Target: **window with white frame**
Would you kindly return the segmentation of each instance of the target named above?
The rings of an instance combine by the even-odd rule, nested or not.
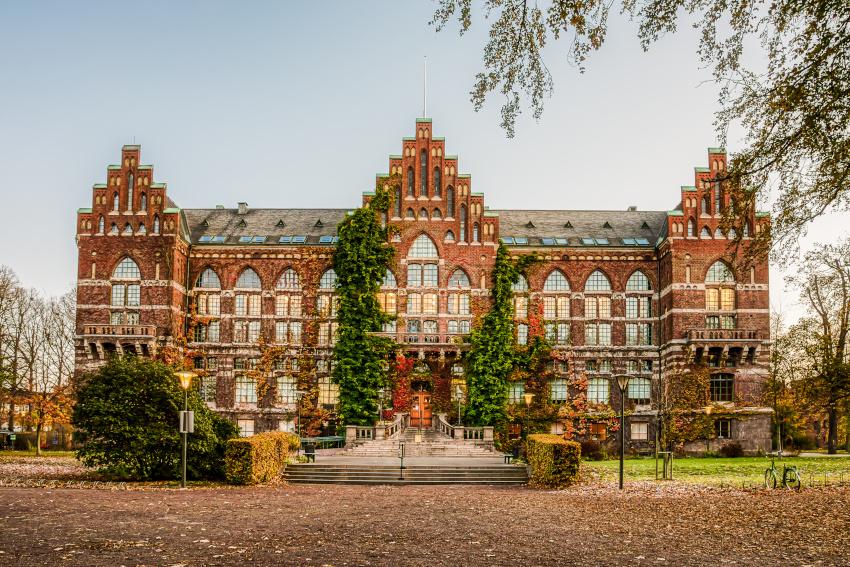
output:
[[[217,377],[213,375],[202,376],[200,382],[200,396],[204,402],[212,403],[216,402],[217,382]]]
[[[125,257],[118,264],[113,271],[111,279],[110,323],[114,325],[139,325],[139,313],[137,309],[141,304],[141,273],[136,263],[130,257]]]
[[[323,406],[329,406],[338,404],[339,386],[332,382],[331,376],[320,376],[318,380],[319,392],[318,399],[318,403]]]
[[[521,323],[517,325],[517,343],[520,345],[527,345],[528,341],[528,325]]]
[[[221,289],[221,285],[220,280],[215,271],[210,268],[205,268],[197,278],[195,288],[214,289]]]
[[[242,375],[236,376],[236,403],[243,404],[256,404],[257,402],[256,380],[250,376]]]
[[[611,323],[585,323],[585,344],[592,346],[611,346]]]
[[[609,401],[609,391],[610,383],[607,378],[592,378],[588,380],[587,399],[589,403],[600,404],[607,404]]]
[[[625,326],[625,333],[626,345],[630,346],[637,345],[647,345],[651,344],[651,324],[647,323],[627,323]]]
[[[525,383],[521,381],[515,381],[509,383],[509,395],[508,400],[510,404],[518,404],[524,402]]]
[[[631,440],[636,441],[646,441],[648,438],[648,422],[630,422],[630,434]]]
[[[651,394],[651,382],[648,378],[632,377],[629,381],[627,392],[628,398],[637,404],[647,404],[650,402]]]
[[[277,402],[281,404],[293,404],[297,401],[296,397],[297,385],[295,376],[279,376],[277,379]]]
[[[550,396],[551,403],[563,403],[567,401],[568,394],[567,381],[561,378],[558,378],[549,380]]]
[[[238,289],[261,289],[261,281],[257,273],[251,268],[247,268],[242,271],[237,280],[235,288]]]
[[[255,420],[251,419],[237,419],[237,425],[239,429],[239,433],[241,437],[248,437],[254,435]]]
[[[591,273],[585,285],[585,291],[611,291],[611,287],[610,280],[600,270],[596,270]]]

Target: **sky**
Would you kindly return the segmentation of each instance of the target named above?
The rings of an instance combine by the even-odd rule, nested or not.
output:
[[[447,153],[459,155],[460,172],[469,173],[490,208],[615,209],[671,210],[679,201],[679,186],[693,184],[693,166],[707,166],[707,147],[718,145],[713,123],[717,92],[695,54],[697,35],[687,26],[642,52],[634,24],[619,15],[612,17],[605,46],[591,56],[584,74],[567,62],[567,44],[555,42],[546,49],[556,89],[539,122],[527,110],[518,123],[516,137],[508,140],[499,125],[501,99],[494,95],[477,114],[468,100],[489,25],[479,16],[470,32],[459,38],[455,24],[438,34],[429,24],[435,4],[429,0],[288,3],[199,1],[124,3],[91,0],[79,2],[0,2],[0,189],[7,218],[0,225],[0,262],[13,268],[25,285],[56,295],[71,287],[76,279],[75,211],[91,205],[91,185],[106,182],[106,165],[119,162],[122,144],[141,143],[142,163],[154,164],[156,182],[167,182],[170,197],[181,207],[235,206],[241,200],[253,207],[357,207],[362,191],[373,189],[375,174],[388,170],[388,155],[401,153],[401,137],[414,135],[414,121],[423,111],[423,57],[428,56],[427,113],[433,120],[433,135],[446,137]],[[844,234],[840,216],[819,220],[801,243],[803,248]],[[793,314],[797,308],[794,292],[783,290],[782,272],[773,270],[771,300],[774,307]]]

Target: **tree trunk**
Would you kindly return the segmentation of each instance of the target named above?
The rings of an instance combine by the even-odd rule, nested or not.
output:
[[[42,429],[42,422],[39,418],[35,431],[36,452],[36,456],[42,456],[42,451],[40,441],[40,437]]]
[[[838,414],[837,409],[833,404],[827,408],[828,418],[828,427],[827,450],[828,454],[836,454],[837,450],[837,442],[838,434],[837,430],[838,426]]]
[[[845,450],[850,454],[850,408],[849,406],[847,412],[845,416]]]

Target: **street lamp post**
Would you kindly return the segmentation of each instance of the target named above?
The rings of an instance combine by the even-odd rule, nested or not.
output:
[[[297,434],[299,439],[299,443],[297,451],[297,457],[300,457],[301,443],[302,445],[301,436],[301,401],[303,397],[307,392],[300,390],[295,390],[296,398],[297,410],[296,408],[297,416]]]
[[[456,388],[455,392],[457,400],[458,408],[458,426],[462,425],[461,410],[461,403],[463,391],[460,385],[456,385]]]
[[[527,425],[529,409],[533,399],[535,393],[524,393],[523,397],[526,408],[525,416],[524,417],[523,422],[522,437],[523,439],[527,438]]]
[[[188,390],[192,383],[192,380],[198,376],[192,371],[180,371],[175,373],[179,377],[180,384],[184,391],[184,410],[180,415],[180,431],[182,435],[182,469],[181,488],[186,488],[187,466],[187,445],[188,433],[193,430],[193,412],[188,412]]]
[[[615,377],[620,393],[620,441],[619,485],[619,489],[623,490],[624,480],[624,467],[625,445],[624,413],[625,409],[625,396],[631,376],[624,374]]]

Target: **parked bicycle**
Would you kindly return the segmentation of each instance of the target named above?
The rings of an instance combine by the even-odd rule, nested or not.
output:
[[[782,451],[770,454],[771,462],[770,467],[765,471],[764,478],[764,487],[775,489],[781,480],[782,486],[788,489],[801,490],[801,477],[798,468],[792,465],[783,464],[781,475],[779,470],[775,464],[775,458],[778,456],[781,461],[783,455]]]

